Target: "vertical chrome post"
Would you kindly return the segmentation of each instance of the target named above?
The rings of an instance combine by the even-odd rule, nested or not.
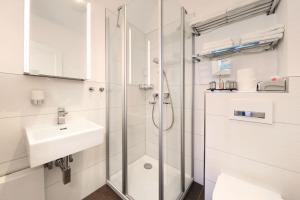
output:
[[[105,35],[105,47],[106,53],[105,58],[105,67],[106,65],[105,72],[106,76],[105,80],[106,94],[106,179],[108,180],[110,179],[109,168],[110,167],[109,162],[109,121],[109,112],[110,108],[109,101],[110,82],[109,77],[109,62],[108,58],[109,50],[109,20],[107,16],[108,14],[107,9],[105,9],[105,19],[106,17],[105,24],[105,30],[106,28]]]
[[[206,197],[205,198],[206,177],[206,111],[207,113],[206,104],[206,99],[207,95],[205,90],[204,93],[204,162],[203,167],[204,165],[203,170],[203,181],[204,187],[203,185],[204,189],[204,200]]]
[[[195,114],[194,108],[195,108],[195,73],[195,63],[192,59],[192,105],[191,116],[192,114],[191,123],[191,128],[192,136],[191,134],[192,140],[191,148],[192,156],[191,154],[192,159],[191,166],[191,175],[193,179],[194,177],[194,163],[195,155],[194,151],[195,143],[195,132],[194,128],[195,122],[194,118]],[[192,34],[192,55],[195,55],[195,34]]]
[[[181,65],[182,69],[181,80],[181,189],[183,193],[185,190],[185,19],[186,11],[182,6],[181,11]]]
[[[158,48],[159,54],[159,61],[160,59],[159,66],[159,200],[163,200],[164,198],[164,172],[163,145],[163,87],[164,89],[163,84],[164,84],[163,79],[163,62],[164,64],[163,55],[163,0],[159,0],[158,3],[158,12],[159,18],[158,16],[159,21],[158,22],[158,34],[159,32],[158,40],[159,50]]]
[[[122,49],[123,65],[123,78],[122,82],[123,86],[123,90],[122,117],[122,191],[124,195],[128,194],[128,183],[127,154],[127,8],[125,4],[123,7],[124,11],[123,30],[123,45]]]

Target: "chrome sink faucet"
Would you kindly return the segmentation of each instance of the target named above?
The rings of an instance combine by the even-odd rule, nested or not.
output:
[[[58,108],[57,123],[58,125],[63,124],[65,124],[65,116],[69,113],[65,111],[65,108]]]

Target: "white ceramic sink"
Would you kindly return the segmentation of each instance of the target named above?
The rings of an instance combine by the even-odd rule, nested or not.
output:
[[[81,151],[101,144],[104,142],[104,128],[94,123],[87,120],[82,120],[78,121],[75,121],[61,125],[42,125],[27,127],[26,129],[27,149],[29,157],[30,165],[31,167],[35,167],[49,162]]]

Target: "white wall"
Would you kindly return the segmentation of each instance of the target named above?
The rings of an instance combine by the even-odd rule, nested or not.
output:
[[[300,153],[299,141],[300,139],[300,122],[297,116],[299,111],[299,105],[300,97],[298,92],[291,92],[288,94],[267,94],[247,93],[209,93],[207,94],[206,135],[206,181],[214,185],[217,178],[220,173],[227,173],[266,188],[274,191],[282,195],[285,200],[296,200],[300,198],[298,190],[300,183]],[[268,101],[273,103],[273,125],[231,120],[227,117],[232,110],[228,109],[231,100],[235,99],[244,99],[255,102],[260,101]],[[212,190],[207,188],[207,200],[211,196]]]
[[[64,106],[69,113],[67,117],[67,121],[78,117],[83,117],[105,126],[105,93],[94,92],[90,93],[88,89],[91,86],[97,88],[105,86],[105,73],[104,69],[105,63],[105,48],[103,44],[105,43],[104,31],[104,8],[96,2],[92,2],[92,78],[90,81],[82,82],[67,80],[32,77],[23,75],[23,6],[23,0],[8,0],[0,2],[0,22],[1,26],[0,37],[0,87],[1,93],[0,108],[0,175],[4,175],[28,167],[27,155],[24,143],[24,127],[32,124],[41,123],[56,124],[57,107]],[[60,169],[45,170],[46,178],[46,196],[47,200],[80,200],[101,186],[105,183],[105,145],[101,145],[74,155],[74,163],[72,163],[72,183],[67,185],[63,185]],[[34,89],[41,89],[45,91],[46,95],[45,105],[37,106],[30,105],[30,92]]]
[[[277,14],[277,20],[281,23],[285,24],[286,28],[284,40],[279,48],[280,54],[278,58],[280,63],[280,70],[282,75],[291,76],[300,76],[300,68],[298,64],[299,62],[298,47],[300,43],[299,32],[300,31],[299,24],[299,15],[300,2],[298,1],[285,0],[280,3]]]

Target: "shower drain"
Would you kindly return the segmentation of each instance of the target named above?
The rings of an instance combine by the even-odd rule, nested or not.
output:
[[[145,163],[144,166],[144,168],[148,170],[151,169],[152,169],[152,164],[150,163]]]

